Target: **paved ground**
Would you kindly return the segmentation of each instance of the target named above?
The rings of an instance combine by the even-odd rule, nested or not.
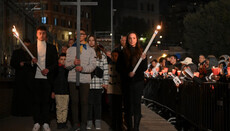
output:
[[[140,127],[140,131],[176,131],[175,127],[168,122],[157,114],[147,108],[143,105],[142,106],[142,112],[143,118],[142,116]],[[0,120],[0,131],[31,131],[33,126],[33,122],[32,117],[19,117],[11,116]],[[102,128],[102,130],[100,131],[109,131],[109,127],[107,123],[105,122],[108,117],[107,118],[105,112],[103,115]],[[51,127],[52,131],[68,131],[68,129],[58,130],[56,127],[56,122],[54,118],[51,122]],[[70,127],[70,123],[68,121],[68,127]],[[94,131],[96,130],[92,130],[90,131]]]

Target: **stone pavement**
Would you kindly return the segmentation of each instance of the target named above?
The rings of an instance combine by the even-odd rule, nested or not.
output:
[[[146,106],[142,105],[142,116],[140,127],[140,131],[176,131],[175,127],[172,125],[167,121],[154,112],[148,109]],[[11,116],[6,118],[0,119],[0,131],[31,131],[33,126],[33,121],[32,117],[19,117]],[[106,122],[108,118],[107,116],[106,118],[106,114],[103,114],[102,121],[102,130],[99,131],[109,131],[109,126]],[[66,129],[58,130],[56,127],[56,122],[54,118],[51,122],[51,127],[52,131],[68,131],[68,129]],[[69,128],[70,126],[70,122],[68,122],[67,124]],[[94,129],[90,131],[97,131]]]

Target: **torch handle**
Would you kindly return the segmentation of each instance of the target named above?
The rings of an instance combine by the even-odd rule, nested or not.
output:
[[[135,73],[136,71],[143,59],[141,57],[138,61],[138,62],[132,72]]]
[[[152,43],[158,32],[158,30],[155,30],[155,31],[150,40],[144,51],[145,55],[146,54]]]
[[[31,57],[32,59],[35,58],[33,55],[25,45],[22,40],[18,37],[16,37],[20,42],[27,52]],[[42,70],[42,69],[39,63],[36,63],[40,70]]]
[[[143,53],[144,54],[146,54],[152,43],[158,32],[158,30],[155,30],[155,31],[150,40]],[[132,72],[135,73],[140,64],[143,59],[141,57],[138,62],[134,68]]]

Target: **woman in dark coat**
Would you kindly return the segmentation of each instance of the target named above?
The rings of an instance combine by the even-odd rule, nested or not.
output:
[[[120,72],[122,84],[124,98],[125,114],[125,120],[127,124],[128,131],[132,130],[133,126],[132,125],[132,116],[134,116],[134,129],[135,131],[139,131],[139,126],[141,118],[141,98],[144,86],[144,73],[147,69],[147,63],[146,54],[142,54],[142,48],[140,47],[140,43],[139,43],[137,34],[134,32],[130,32],[127,36],[126,46],[123,51],[119,54],[117,65],[117,69],[119,73]],[[135,66],[140,58],[144,59],[143,60],[140,65],[137,69],[135,73],[133,72],[132,72]]]
[[[15,86],[13,96],[12,110],[12,114],[16,116],[28,116],[32,115],[32,110],[31,112],[32,106],[32,99],[30,81],[31,83],[32,76],[31,72],[32,72],[31,62],[29,56],[23,47],[22,48],[15,50],[11,58],[10,64],[15,70]],[[30,40],[26,39],[25,38],[24,43],[27,46],[31,44]]]

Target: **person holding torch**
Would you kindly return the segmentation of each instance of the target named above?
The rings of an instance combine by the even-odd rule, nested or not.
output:
[[[49,126],[50,121],[49,118],[49,113],[51,94],[51,88],[53,84],[55,74],[56,74],[58,67],[58,56],[57,51],[55,46],[46,42],[47,36],[47,30],[45,26],[40,26],[38,27],[37,28],[37,33],[36,31],[37,40],[36,44],[32,44],[28,47],[32,54],[33,54],[34,58],[32,58],[32,62],[34,63],[33,68],[34,66],[33,75],[34,80],[33,83],[34,88],[33,86],[32,92],[34,97],[34,106],[33,104],[34,111],[33,116],[34,122],[34,126],[32,130],[33,131],[37,131],[39,130],[41,125],[42,125],[44,131],[49,131],[51,130]]]
[[[142,91],[144,87],[144,73],[147,69],[147,63],[146,54],[144,53],[143,52],[139,42],[137,34],[134,32],[129,32],[127,36],[126,45],[122,52],[119,55],[117,65],[117,71],[120,73],[123,86],[124,96],[125,116],[125,120],[127,124],[128,131],[129,131],[133,129],[132,122],[132,116],[134,116],[134,129],[135,131],[139,131],[139,126],[141,118],[141,101]],[[142,59],[142,60],[139,66],[134,73],[133,70],[135,66],[140,58]]]

